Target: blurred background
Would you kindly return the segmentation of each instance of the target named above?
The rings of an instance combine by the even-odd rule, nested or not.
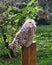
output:
[[[15,50],[13,50],[8,47],[8,43],[9,45],[13,39],[15,36],[15,35],[19,30],[25,21],[26,19],[31,18],[35,20],[37,25],[37,30],[34,36],[34,40],[36,40],[37,45],[36,49],[37,53],[37,65],[52,65],[52,0],[0,0],[0,65],[21,65],[21,48],[18,49],[14,51]]]

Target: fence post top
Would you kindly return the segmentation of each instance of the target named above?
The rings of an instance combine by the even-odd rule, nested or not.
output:
[[[36,41],[31,42],[34,43],[36,43]]]

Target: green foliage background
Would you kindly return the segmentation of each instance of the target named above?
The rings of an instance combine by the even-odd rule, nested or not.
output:
[[[25,22],[25,20],[29,18],[35,19],[38,13],[39,10],[39,8],[38,8],[38,1],[37,0],[31,0],[30,2],[27,3],[24,3],[26,6],[24,8],[21,9],[19,7],[17,7],[16,6],[14,7],[14,6],[10,6],[5,2],[0,4],[0,7],[2,7],[3,6],[3,8],[7,7],[6,11],[2,13],[3,19],[2,20],[0,20],[0,49],[2,49],[0,50],[1,52],[0,52],[0,55],[3,55],[3,54],[9,54],[9,50],[5,46],[6,41],[7,43],[10,43],[13,39],[14,38],[17,31],[20,29],[24,22]],[[6,36],[6,40],[4,41],[4,38]],[[4,36],[4,35],[6,35]],[[2,51],[1,50],[2,50]]]
[[[25,21],[26,19],[30,18],[35,19],[38,14],[38,12],[40,9],[38,6],[38,1],[36,0],[31,0],[31,1],[27,3],[23,3],[26,5],[25,7],[21,9],[15,6],[14,8],[14,6],[10,6],[6,3],[2,3],[1,2],[0,7],[4,8],[8,8],[7,9],[6,11],[2,13],[3,17],[2,21],[1,19],[0,22],[0,65],[21,65],[21,57],[19,54],[19,56],[14,58],[8,59],[5,60],[1,58],[2,55],[9,54],[10,53],[8,49],[5,47],[5,43],[8,42],[8,44],[12,41],[15,36],[16,33],[21,27]],[[37,28],[37,30],[34,36],[34,40],[38,41],[36,42],[37,44],[37,65],[52,65],[52,26],[51,25],[47,25],[41,26],[43,25],[38,25]],[[18,52],[20,55],[21,53],[21,49],[20,49],[15,52]],[[4,42],[4,38],[3,35],[6,35],[6,39]]]

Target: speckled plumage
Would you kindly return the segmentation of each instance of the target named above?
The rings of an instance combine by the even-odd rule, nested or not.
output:
[[[14,39],[10,45],[9,43],[9,47],[12,49],[18,48],[20,46],[24,46],[28,47],[32,44],[34,33],[36,29],[36,24],[34,20],[33,19],[29,19],[27,20],[26,20],[22,27],[16,35]]]

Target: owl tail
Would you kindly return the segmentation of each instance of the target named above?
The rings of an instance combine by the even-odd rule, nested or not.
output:
[[[9,48],[13,50],[14,48],[15,50],[15,45],[12,43],[10,43],[9,46]]]
[[[13,41],[11,41],[13,42],[9,44],[10,49],[13,49],[11,50],[15,49],[19,47],[18,42],[15,37]]]

